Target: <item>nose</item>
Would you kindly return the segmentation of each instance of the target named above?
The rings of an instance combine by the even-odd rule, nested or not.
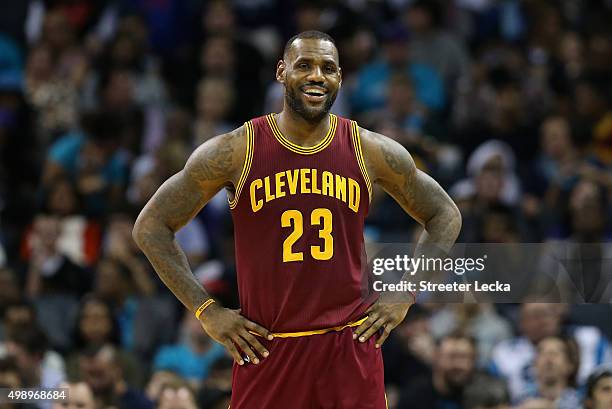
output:
[[[307,78],[309,81],[316,82],[323,82],[324,78],[322,69],[318,65],[314,65],[312,69],[309,73]]]

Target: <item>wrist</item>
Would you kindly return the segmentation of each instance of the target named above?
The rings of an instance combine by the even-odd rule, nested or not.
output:
[[[194,313],[197,319],[201,321],[205,312],[206,311],[212,307],[213,309],[215,303],[216,305],[216,301],[211,297],[206,300],[200,304]]]

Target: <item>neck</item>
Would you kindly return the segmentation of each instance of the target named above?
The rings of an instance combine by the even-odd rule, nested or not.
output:
[[[327,132],[329,127],[329,115],[326,115],[321,121],[311,122],[306,120],[286,106],[285,106],[282,112],[276,118],[278,126],[283,134],[293,142],[300,145],[313,146],[323,138]]]
[[[545,398],[553,401],[559,398],[563,391],[567,386],[562,379],[550,379],[540,383],[539,388],[540,395]]]

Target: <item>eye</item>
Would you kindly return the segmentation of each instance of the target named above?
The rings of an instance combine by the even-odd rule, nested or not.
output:
[[[302,62],[298,64],[298,68],[301,69],[307,69],[309,66],[309,64],[305,62]]]
[[[334,66],[332,65],[326,65],[325,67],[325,71],[330,74],[335,72],[336,70]]]

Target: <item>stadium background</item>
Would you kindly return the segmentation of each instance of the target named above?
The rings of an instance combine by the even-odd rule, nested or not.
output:
[[[92,389],[100,408],[225,408],[230,393],[231,361],[205,334],[160,282],[131,240],[131,228],[138,211],[163,180],[179,170],[194,146],[257,115],[281,110],[283,90],[274,80],[274,68],[286,40],[297,32],[317,28],[335,37],[345,82],[332,112],[359,120],[361,125],[398,139],[414,156],[420,168],[433,175],[454,198],[464,214],[461,242],[539,242],[561,240],[577,243],[605,243],[610,239],[612,140],[612,5],[610,1],[462,0],[435,1],[385,0],[305,1],[257,0],[212,1],[186,0],[2,0],[0,8],[0,378],[3,386],[56,386],[63,378],[87,383],[79,391],[86,398]],[[612,313],[609,305],[493,305],[416,305],[384,347],[390,408],[501,408],[508,389],[512,403],[523,408],[579,408],[588,375],[611,359]],[[231,221],[223,193],[177,235],[195,273],[208,290],[227,305],[237,307]],[[417,226],[386,196],[376,193],[366,232],[369,240],[410,241],[418,232]],[[188,395],[172,394],[184,385],[190,386]],[[593,274],[607,265],[590,263]]]

